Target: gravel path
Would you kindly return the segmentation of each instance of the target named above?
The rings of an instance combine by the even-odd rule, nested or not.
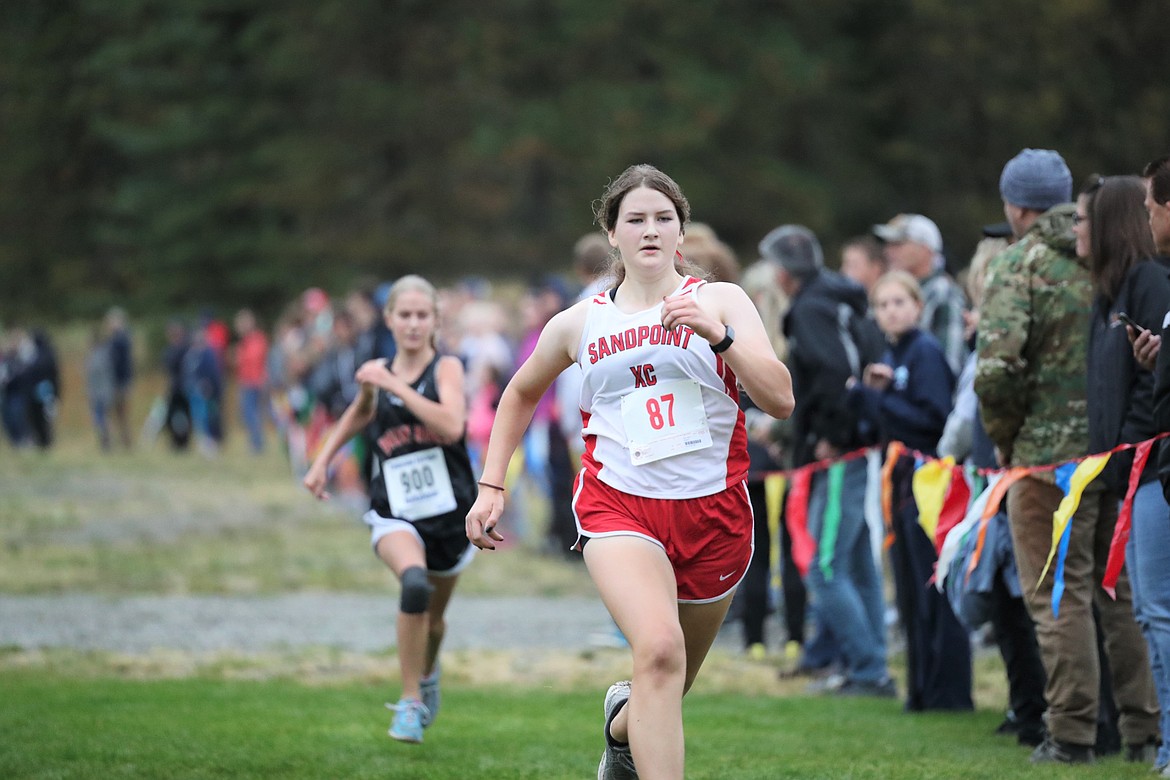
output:
[[[23,649],[69,648],[139,654],[161,649],[197,652],[231,651],[249,653],[308,647],[330,647],[353,652],[382,652],[394,645],[394,599],[369,594],[281,594],[269,597],[171,596],[108,597],[83,594],[22,596],[0,595],[0,647]],[[443,645],[447,649],[524,649],[577,650],[611,640],[613,625],[600,600],[588,598],[487,598],[457,595],[448,609],[448,632]],[[738,626],[729,625],[720,633],[718,644],[735,648],[740,640]]]
[[[160,596],[116,597],[73,594],[56,596],[0,596],[0,646],[24,649],[61,647],[142,654],[157,649],[254,652],[310,646],[331,647],[358,652],[382,652],[393,642],[394,599],[365,595],[331,594],[293,594],[268,597]],[[588,645],[591,636],[607,631],[611,623],[599,599],[481,598],[456,595],[448,611],[448,633],[444,643],[447,649],[514,648],[578,649]]]

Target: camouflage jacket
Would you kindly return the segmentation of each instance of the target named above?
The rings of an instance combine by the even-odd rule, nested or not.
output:
[[[1088,454],[1087,389],[1087,349],[1093,293],[1086,260],[1076,257],[1072,226],[1073,204],[1061,204],[1044,213],[1024,236],[989,263],[979,326],[975,387],[985,428],[1007,464],[1025,466],[1059,463]]]

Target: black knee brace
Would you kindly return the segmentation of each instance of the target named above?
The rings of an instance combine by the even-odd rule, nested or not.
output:
[[[401,578],[400,610],[407,614],[421,614],[427,610],[433,587],[430,583],[425,570],[418,566],[413,566],[404,571]]]

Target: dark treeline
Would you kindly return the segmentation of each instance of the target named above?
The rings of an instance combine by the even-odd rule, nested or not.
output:
[[[749,260],[762,233],[785,220],[807,223],[833,244],[903,210],[921,211],[941,224],[953,266],[963,265],[983,223],[1001,219],[996,184],[1001,165],[1024,145],[1059,148],[1077,175],[1136,171],[1147,159],[1170,152],[1166,126],[1170,111],[1163,4],[1138,0],[1021,3],[1014,0],[808,0],[700,2],[587,0],[9,0],[0,4],[0,304],[8,316],[62,318],[98,313],[115,300],[145,314],[208,303],[252,306],[269,313],[310,283],[334,290],[366,275],[389,278],[417,269],[441,281],[462,273],[521,276],[538,269],[563,268],[570,243],[591,227],[590,202],[630,162],[656,163],[681,181],[697,218],[710,224]]]

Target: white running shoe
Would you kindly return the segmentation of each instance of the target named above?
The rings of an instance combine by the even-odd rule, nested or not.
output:
[[[614,745],[609,730],[610,724],[622,705],[628,700],[630,693],[630,681],[621,681],[613,684],[608,690],[604,702],[604,713],[605,717],[603,731],[606,746],[598,770],[598,780],[637,780],[637,774],[629,745]]]

